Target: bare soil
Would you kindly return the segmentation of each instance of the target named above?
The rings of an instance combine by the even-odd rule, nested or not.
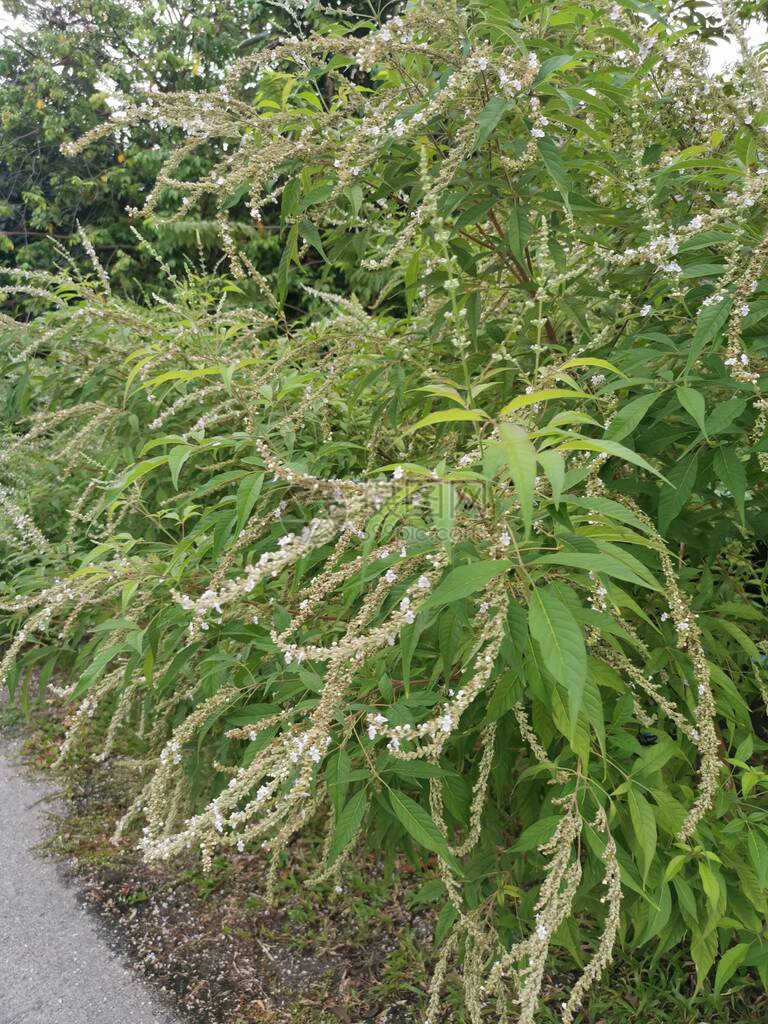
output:
[[[194,858],[160,867],[143,863],[136,847],[137,834],[128,835],[118,847],[109,842],[115,822],[131,797],[131,761],[119,758],[100,766],[84,755],[59,773],[62,811],[51,815],[47,851],[58,860],[67,878],[78,887],[84,902],[108,924],[112,938],[136,968],[162,990],[193,1024],[403,1024],[417,1024],[426,989],[433,942],[434,912],[413,902],[418,885],[408,864],[399,864],[395,875],[407,881],[386,880],[373,855],[363,855],[344,869],[343,892],[330,885],[310,889],[304,885],[317,839],[297,841],[279,883],[279,907],[267,905],[260,884],[268,868],[263,857],[245,853],[217,860],[207,876]],[[52,720],[28,733],[26,750],[31,767],[50,763],[57,724]]]

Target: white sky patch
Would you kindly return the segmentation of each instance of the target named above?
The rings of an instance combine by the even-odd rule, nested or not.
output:
[[[719,41],[711,46],[710,71],[714,74],[720,73],[740,60],[740,47],[736,40],[730,38],[726,40]],[[764,43],[768,42],[768,24],[764,21],[751,20],[746,27],[745,34],[751,50]]]
[[[15,17],[8,12],[3,4],[0,0],[0,35],[2,35],[4,29],[28,29],[29,25],[23,19]]]

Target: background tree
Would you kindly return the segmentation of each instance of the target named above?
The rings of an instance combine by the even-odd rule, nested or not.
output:
[[[112,113],[114,95],[216,89],[231,62],[271,42],[286,30],[305,31],[327,20],[316,10],[298,16],[261,0],[228,0],[202,5],[191,0],[148,2],[12,0],[4,7],[17,20],[0,33],[0,261],[7,266],[44,269],[65,262],[51,240],[71,249],[81,266],[91,266],[78,235],[79,223],[110,274],[114,289],[138,297],[148,288],[166,290],[168,281],[148,247],[141,246],[127,211],[139,206],[181,133],[153,121],[104,140],[76,157],[64,156],[59,147],[101,123]],[[212,204],[203,204],[192,217],[160,227],[150,219],[139,226],[155,252],[177,274],[192,260],[200,270],[214,268],[223,254]],[[268,269],[281,255],[270,233],[269,217],[255,226],[246,206],[235,199],[228,214],[252,260]],[[214,163],[203,148],[184,167],[185,174],[199,176]],[[393,4],[358,0],[359,11],[379,21]],[[157,210],[158,216],[175,209],[178,197],[166,193]]]
[[[164,288],[154,257],[139,245],[125,208],[138,206],[178,136],[155,122],[102,142],[77,158],[63,157],[59,147],[110,116],[110,94],[214,88],[230,61],[263,45],[289,18],[260,0],[229,0],[203,5],[187,1],[132,3],[104,0],[44,2],[11,2],[5,8],[19,21],[3,30],[0,52],[0,247],[5,265],[43,269],[63,261],[51,244],[52,239],[73,250],[78,261],[88,262],[77,234],[80,223],[118,288],[138,295],[147,286]],[[157,251],[175,272],[203,250],[211,267],[221,254],[214,223],[201,210],[198,219],[158,230],[148,223],[143,229]],[[204,168],[206,154],[197,153],[197,174]],[[245,215],[243,231],[256,236]]]

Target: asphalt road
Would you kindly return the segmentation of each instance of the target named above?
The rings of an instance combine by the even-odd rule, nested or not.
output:
[[[46,808],[51,786],[31,779],[14,764],[16,751],[12,742],[0,736],[0,1024],[182,1024],[177,1016],[163,1006],[154,993],[129,971],[119,956],[111,950],[96,920],[79,905],[75,893],[64,881],[53,862],[39,858],[32,849],[44,837]]]

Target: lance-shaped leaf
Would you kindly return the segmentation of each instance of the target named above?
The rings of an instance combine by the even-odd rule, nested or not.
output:
[[[458,874],[462,874],[462,869],[459,862],[449,849],[447,841],[427,811],[407,795],[392,788],[389,792],[390,802],[395,815],[408,833],[421,847],[438,855]]]
[[[714,471],[730,492],[736,505],[741,523],[745,525],[745,495],[747,485],[745,467],[733,448],[719,447],[715,453],[714,460]]]
[[[485,420],[489,419],[488,415],[481,410],[474,409],[470,410],[462,409],[451,409],[437,411],[424,417],[406,431],[406,433],[411,433],[417,430],[430,425],[452,422],[469,422]]]
[[[452,603],[482,589],[495,577],[507,571],[513,564],[508,560],[487,560],[458,566],[451,570],[442,580],[422,606],[422,610]]]
[[[683,407],[691,416],[699,427],[705,437],[707,437],[706,410],[706,406],[704,396],[693,388],[680,386],[676,390],[678,399]]]
[[[726,984],[746,958],[750,948],[750,943],[740,943],[727,950],[719,960],[716,972],[714,988],[715,995],[719,995]]]
[[[642,867],[643,882],[647,879],[648,873],[656,851],[657,837],[656,819],[651,805],[639,789],[633,786],[628,791],[628,803],[631,823],[638,849],[638,859]]]
[[[648,411],[660,396],[657,392],[639,396],[621,407],[607,429],[605,437],[613,441],[619,441],[630,434],[635,429],[645,416]]]
[[[669,472],[669,485],[662,488],[659,498],[658,511],[659,530],[663,533],[682,510],[692,491],[697,478],[699,461],[696,453],[685,459],[677,462]]]
[[[582,704],[586,680],[587,658],[582,629],[571,611],[551,586],[532,590],[529,605],[529,632],[539,647],[543,663],[549,673],[562,687],[568,696],[571,732],[574,733]]]
[[[366,796],[364,788],[354,794],[338,815],[327,862],[331,863],[338,857],[354,838],[362,823],[366,809]]]
[[[578,367],[599,367],[610,371],[621,377],[626,377],[626,374],[608,360],[595,357],[576,357],[567,361],[561,365],[560,370],[565,370]]]
[[[533,502],[537,460],[536,451],[524,429],[517,424],[500,424],[499,433],[506,460],[519,502],[526,538],[530,533],[533,515]]]
[[[558,446],[558,450],[562,451],[579,450],[602,452],[616,457],[642,468],[666,482],[666,478],[637,453],[614,441],[606,438],[600,439],[583,438],[568,440]]]
[[[522,394],[513,399],[501,409],[499,415],[504,416],[521,408],[551,400],[560,399],[589,399],[594,397],[585,392],[577,390],[551,388]]]
[[[559,452],[551,451],[538,452],[537,458],[551,486],[553,499],[556,505],[559,505],[565,481],[565,461],[563,456]]]
[[[729,316],[733,298],[727,297],[718,303],[702,307],[698,316],[696,329],[688,351],[685,373],[686,378],[704,349],[724,328]]]

